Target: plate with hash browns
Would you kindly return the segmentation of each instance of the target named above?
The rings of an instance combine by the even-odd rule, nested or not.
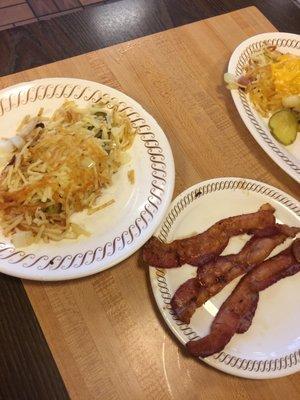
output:
[[[50,78],[19,84],[0,91],[0,164],[1,168],[0,187],[0,271],[7,274],[35,280],[58,280],[71,279],[93,274],[113,266],[128,257],[145,243],[160,223],[171,200],[174,184],[174,165],[172,153],[167,138],[155,120],[135,101],[119,91],[95,82],[69,78]]]

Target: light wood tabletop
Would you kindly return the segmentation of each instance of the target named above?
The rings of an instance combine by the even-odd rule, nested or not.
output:
[[[176,171],[175,195],[197,182],[214,177],[233,176],[252,178],[269,183],[300,199],[300,186],[276,165],[258,145],[240,119],[230,96],[222,81],[231,53],[240,42],[252,35],[275,30],[271,24],[254,6],[242,10],[209,19],[69,59],[1,78],[0,83],[1,88],[24,81],[47,77],[74,77],[97,81],[121,90],[142,104],[156,119],[166,133],[174,155]],[[256,381],[238,378],[222,373],[189,356],[168,330],[157,309],[150,287],[148,269],[140,262],[140,253],[135,254],[110,270],[80,280],[54,283],[23,282],[37,318],[59,369],[71,399],[183,399],[187,400],[200,399],[214,400],[237,399],[281,400],[285,397],[296,400],[300,398],[300,374],[274,380]]]

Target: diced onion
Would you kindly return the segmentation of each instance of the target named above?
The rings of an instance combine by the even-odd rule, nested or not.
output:
[[[23,137],[28,135],[35,127],[38,121],[37,118],[34,118],[31,120],[19,130],[18,131],[18,135]]]
[[[34,242],[34,238],[31,232],[25,231],[18,231],[12,235],[11,240],[13,244],[16,248],[29,246],[31,244]]]
[[[2,155],[6,155],[10,153],[14,150],[14,147],[11,141],[6,139],[0,139],[0,154]]]
[[[225,74],[224,72],[224,79],[225,83],[229,83],[228,84],[236,82],[237,79],[236,79],[235,75],[234,75],[230,73],[226,72]]]
[[[81,163],[83,167],[88,168],[92,168],[95,164],[95,163],[91,158],[85,157],[82,161],[82,163]]]
[[[297,110],[298,111],[300,111],[300,95],[293,95],[289,96],[283,97],[282,102],[283,106],[287,108],[293,108]]]
[[[22,136],[16,135],[10,138],[9,139],[14,146],[15,147],[18,149],[20,149],[24,146],[25,142],[23,138],[21,137]]]

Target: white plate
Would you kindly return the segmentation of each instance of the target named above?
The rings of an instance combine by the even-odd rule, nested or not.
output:
[[[75,100],[77,104],[84,106],[87,102],[97,102],[100,98],[106,101],[114,97],[119,103],[119,108],[125,110],[138,132],[130,152],[131,160],[129,164],[124,165],[114,177],[113,185],[103,193],[103,201],[115,198],[115,203],[109,207],[90,216],[85,213],[78,215],[78,220],[92,233],[90,237],[45,244],[33,245],[21,251],[13,248],[9,241],[2,236],[0,238],[0,272],[24,278],[39,280],[61,280],[77,278],[95,273],[111,267],[128,257],[145,243],[160,223],[171,201],[174,184],[174,165],[172,153],[167,139],[157,122],[135,101],[119,91],[95,82],[69,78],[47,78],[17,85],[0,91],[0,136],[12,136],[21,120],[26,114],[34,114],[43,106],[46,114],[50,114],[67,99]],[[130,169],[135,169],[135,185],[130,185],[126,174]]]
[[[260,293],[259,304],[251,326],[248,332],[240,335],[236,334],[221,353],[204,359],[206,363],[225,372],[239,376],[251,378],[273,378],[294,373],[300,370],[300,324],[299,315],[300,293],[300,273],[284,279]],[[300,203],[280,190],[266,184],[251,180],[239,178],[218,178],[200,183],[186,190],[173,201],[168,212],[156,234],[163,241],[170,241],[203,231],[220,219],[235,215],[257,211],[260,205],[267,202],[275,207],[277,221],[300,227]],[[183,323],[175,317],[169,303],[174,293],[180,285],[188,279],[196,275],[196,267],[185,265],[178,269],[162,269],[150,267],[150,278],[155,299],[162,315],[171,330],[182,344],[198,336],[203,337],[208,333],[213,317],[238,282],[238,278],[217,295],[196,311],[189,325]],[[247,239],[247,234],[240,237],[232,238],[224,253],[238,252]],[[286,247],[290,241],[286,241],[284,244],[275,249],[272,255]]]
[[[298,182],[300,182],[300,135],[298,134],[296,141],[292,144],[288,146],[283,146],[273,138],[268,127],[268,120],[263,118],[256,111],[242,89],[237,90],[231,90],[232,97],[240,115],[250,132],[259,144],[272,159],[286,172]],[[247,64],[251,54],[259,49],[265,41],[273,45],[276,45],[279,50],[284,53],[288,52],[293,54],[300,55],[300,36],[295,34],[276,32],[270,32],[257,35],[249,38],[240,44],[233,53],[229,61],[228,72],[238,76],[242,74],[244,66]]]

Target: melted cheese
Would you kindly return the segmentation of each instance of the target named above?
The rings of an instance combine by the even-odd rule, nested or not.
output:
[[[286,54],[279,57],[277,62],[276,62],[271,65],[273,80],[276,90],[277,94],[283,95],[287,95],[300,94],[300,57],[290,54]]]

